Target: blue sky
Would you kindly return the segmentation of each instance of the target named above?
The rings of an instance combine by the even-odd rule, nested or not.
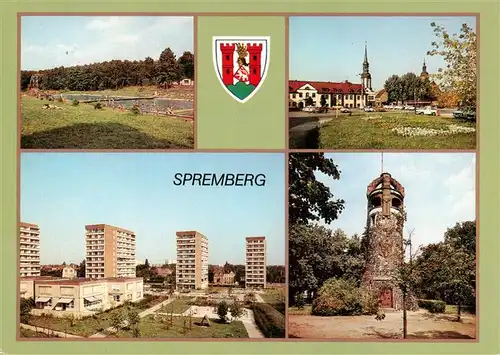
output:
[[[401,75],[410,72],[420,74],[424,57],[427,63],[427,71],[431,74],[437,72],[438,68],[444,66],[441,58],[426,56],[427,51],[432,49],[430,44],[437,39],[430,25],[431,21],[443,26],[451,33],[458,33],[462,24],[467,23],[471,28],[476,28],[475,17],[290,17],[289,30],[289,45],[290,55],[289,71],[290,79],[308,81],[343,81],[360,82],[358,74],[362,72],[365,40],[368,46],[368,57],[372,79],[372,86],[374,90],[382,88],[385,80],[393,74]]]
[[[185,51],[193,52],[194,34],[193,17],[175,17],[155,16],[151,17],[135,16],[120,16],[116,17],[104,16],[23,16],[21,22],[21,70],[38,70],[61,66],[81,65],[117,59],[124,60],[142,60],[148,56],[157,59],[163,50],[169,46],[178,57]]]
[[[21,158],[21,221],[38,224],[41,231],[41,263],[81,262],[84,258],[84,225],[104,223],[131,230],[136,233],[137,246],[136,255],[139,260],[147,258],[152,263],[162,263],[167,259],[176,259],[175,232],[182,230],[197,230],[209,238],[209,264],[222,264],[226,261],[244,264],[245,236],[266,236],[268,245],[268,264],[284,264],[285,250],[285,216],[284,195],[285,163],[284,154],[216,153],[22,153]],[[174,174],[179,172],[222,173],[266,173],[267,179],[265,187],[181,187],[172,185]]]
[[[414,229],[413,246],[424,245],[442,240],[446,229],[453,226],[458,222],[470,220],[475,220],[475,154],[471,153],[384,153],[383,158],[384,171],[389,173],[404,186],[406,195],[405,202],[407,217],[404,233]],[[336,163],[341,171],[340,180],[333,180],[320,173],[317,178],[328,186],[336,198],[341,198],[346,201],[345,208],[337,220],[333,221],[329,226],[333,230],[339,228],[343,230],[350,236],[356,233],[362,234],[365,226],[367,209],[366,189],[369,184],[381,174],[381,153],[335,153],[325,155]]]

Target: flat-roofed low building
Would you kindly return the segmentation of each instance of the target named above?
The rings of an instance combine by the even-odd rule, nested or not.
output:
[[[53,280],[58,279],[51,276],[37,276],[35,277],[21,277],[20,280],[20,297],[26,299],[33,298],[35,294],[34,288],[35,280],[40,280],[38,281],[47,280]]]
[[[143,278],[134,278],[121,277],[117,278],[87,279],[62,279],[58,278],[49,280],[34,279],[34,289],[35,307],[32,311],[33,315],[50,314],[57,317],[73,316],[79,318],[90,316],[98,312],[118,306],[126,302],[136,302],[143,299]]]

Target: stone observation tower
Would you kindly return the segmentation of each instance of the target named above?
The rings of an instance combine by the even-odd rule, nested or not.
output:
[[[402,309],[402,296],[401,292],[394,282],[393,275],[397,268],[403,264],[404,260],[403,230],[404,220],[404,213],[403,209],[405,194],[404,187],[388,173],[382,173],[379,177],[373,180],[367,187],[367,197],[368,201],[367,216],[366,255],[363,282],[364,286],[377,291],[380,295],[380,305],[384,308]]]

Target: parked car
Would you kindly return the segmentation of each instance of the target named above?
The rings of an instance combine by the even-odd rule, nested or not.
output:
[[[311,113],[315,112],[316,108],[313,106],[306,106],[308,107],[304,107],[302,110],[303,112],[307,112]]]
[[[343,113],[350,113],[351,111],[351,110],[345,107],[344,107],[340,109],[340,112]]]
[[[329,108],[325,106],[326,107],[320,107],[315,110],[318,113],[327,113],[329,109]]]
[[[364,111],[367,112],[372,112],[375,110],[371,107],[368,106],[364,108]]]
[[[476,109],[473,107],[463,107],[458,109],[458,110],[453,112],[453,117],[459,119],[473,120],[474,122],[476,119]]]
[[[413,106],[408,105],[404,107],[404,110],[415,110],[415,107]]]
[[[430,106],[427,106],[423,108],[419,108],[416,110],[416,114],[421,115],[429,115],[436,116],[437,114],[437,109],[434,108]]]

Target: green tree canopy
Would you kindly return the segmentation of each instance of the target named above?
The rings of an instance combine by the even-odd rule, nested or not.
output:
[[[434,76],[438,79],[440,85],[444,91],[451,91],[458,94],[463,104],[470,105],[475,105],[477,97],[477,43],[475,31],[465,23],[462,26],[459,33],[450,34],[444,27],[432,22],[431,25],[438,40],[431,43],[432,48],[427,54],[433,56],[441,56],[444,60],[446,64],[445,68],[440,68]]]
[[[339,229],[333,232],[323,226],[300,224],[290,226],[289,239],[289,300],[293,305],[295,295],[300,292],[309,291],[314,292],[328,279],[332,277],[344,277],[360,281],[364,262],[359,237],[348,238],[344,232]]]
[[[317,180],[315,173],[319,172],[324,174],[334,180],[340,179],[340,172],[331,159],[327,159],[323,153],[290,153],[289,158],[289,223],[292,225],[299,223],[306,223],[309,221],[318,221],[322,219],[327,223],[337,219],[344,207],[344,200],[340,199],[335,199],[329,188],[324,184]]]

